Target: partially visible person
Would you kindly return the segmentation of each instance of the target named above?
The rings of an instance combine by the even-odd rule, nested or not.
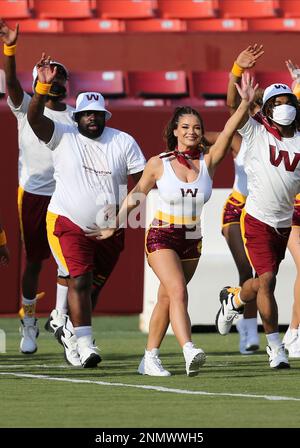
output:
[[[5,231],[0,220],[0,265],[5,266],[9,263],[10,256],[9,255],[9,251],[7,245],[7,241]]]
[[[146,253],[149,264],[160,281],[157,301],[150,320],[148,341],[145,353],[138,368],[138,373],[153,376],[170,376],[170,372],[163,367],[159,355],[159,350],[169,324],[170,323],[183,353],[187,377],[197,375],[206,358],[204,351],[194,346],[191,334],[191,324],[188,312],[188,300],[187,285],[193,276],[201,254],[202,240],[200,218],[204,203],[208,201],[212,191],[212,179],[216,169],[225,156],[230,146],[232,138],[242,119],[247,112],[257,87],[253,87],[253,81],[248,75],[243,78],[242,87],[236,86],[242,98],[241,104],[229,120],[213,145],[207,148],[202,119],[198,112],[190,107],[177,107],[167,126],[166,131],[167,152],[151,158],[146,165],[142,178],[124,202],[118,215],[116,228],[95,230],[89,234],[102,240],[114,234],[126,221],[129,214],[146,196],[153,187],[157,185],[159,196],[158,208],[153,221],[146,235]]]
[[[57,75],[57,67],[53,66],[50,59],[43,54],[41,59],[37,65],[38,79],[34,94],[28,109],[28,120],[36,136],[52,150],[55,170],[56,188],[48,207],[47,220],[48,236],[54,257],[59,260],[62,270],[69,274],[68,282],[69,290],[68,303],[70,319],[75,329],[64,326],[62,331],[61,340],[64,346],[66,336],[73,342],[73,351],[65,351],[66,358],[71,364],[88,368],[97,366],[101,358],[93,339],[91,317],[93,280],[95,276],[106,280],[114,269],[124,244],[124,233],[122,229],[106,241],[100,241],[86,236],[85,232],[97,222],[105,222],[106,216],[102,212],[106,204],[117,206],[127,194],[127,183],[129,174],[136,183],[140,179],[145,163],[145,159],[136,141],[127,133],[105,126],[112,114],[105,108],[104,98],[97,92],[84,92],[77,97],[75,110],[73,114],[74,120],[71,125],[55,121],[43,115],[47,96]]]
[[[0,18],[0,36],[4,45],[4,65],[8,94],[8,104],[18,123],[19,158],[18,165],[19,182],[18,197],[18,204],[21,235],[24,246],[26,259],[24,272],[22,278],[22,310],[20,351],[25,354],[35,353],[37,349],[38,323],[35,314],[39,277],[43,263],[50,255],[50,250],[47,239],[46,226],[46,214],[48,205],[55,188],[54,171],[51,151],[35,136],[27,120],[27,111],[31,98],[23,89],[16,74],[16,56],[18,36],[18,25],[13,30]],[[57,68],[55,81],[47,96],[45,114],[55,121],[72,124],[72,108],[63,102],[66,95],[66,84],[68,77],[68,72],[65,66],[59,62],[51,61],[52,66]],[[51,315],[47,329],[55,331],[65,323],[67,309],[67,282],[58,271],[56,301],[56,306]],[[37,74],[36,69],[33,69],[33,85],[35,85]]]

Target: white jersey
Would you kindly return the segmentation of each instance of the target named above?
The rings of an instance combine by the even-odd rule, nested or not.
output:
[[[156,182],[159,195],[158,211],[156,213],[155,217],[169,223],[180,224],[191,224],[200,221],[200,217],[204,203],[210,198],[212,191],[212,180],[209,175],[203,154],[200,155],[200,168],[198,176],[193,182],[185,182],[179,179],[175,173],[171,164],[171,159],[162,159],[164,171],[162,177]]]
[[[245,140],[247,147],[244,165],[248,180],[248,195],[245,206],[246,212],[257,219],[275,228],[288,227],[291,225],[293,210],[294,199],[296,195],[300,190],[300,133],[296,132],[292,138],[287,138],[281,137],[275,127],[269,125],[267,121],[259,113],[254,118],[250,118],[244,126],[239,132]]]
[[[56,122],[53,135],[47,146],[53,151],[53,156],[55,172],[56,188],[49,205],[48,210],[56,214],[64,216],[84,230],[98,222],[98,217],[105,204],[120,204],[127,195],[127,176],[144,170],[145,159],[138,145],[132,137],[126,133],[106,126],[100,138],[91,139],[80,134],[76,125],[68,126]]]
[[[52,154],[43,142],[39,140],[32,130],[27,118],[27,113],[31,97],[25,92],[20,107],[15,107],[9,97],[7,101],[11,110],[17,119],[18,127],[18,132],[19,152],[18,167],[19,185],[27,192],[40,195],[51,196],[55,188],[55,181],[53,176],[54,172]],[[55,111],[46,107],[43,114],[54,121],[58,121],[65,124],[69,124],[73,123],[71,115],[74,109],[66,104],[66,111]]]
[[[235,176],[234,182],[233,189],[234,190],[240,193],[244,196],[248,196],[247,180],[247,176],[244,167],[244,160],[247,148],[244,139],[242,139],[240,149],[236,157],[234,158]]]

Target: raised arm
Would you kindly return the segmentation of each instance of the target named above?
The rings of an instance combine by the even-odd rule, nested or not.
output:
[[[230,117],[225,126],[223,131],[220,134],[215,144],[210,149],[210,151],[207,157],[210,174],[212,177],[218,164],[222,161],[230,147],[232,139],[237,129],[241,128],[249,118],[249,108],[250,104],[253,100],[258,84],[254,85],[254,80],[249,73],[242,74],[241,87],[236,82],[235,86],[241,98],[241,102],[234,114]]]
[[[300,69],[297,64],[294,64],[290,59],[285,61],[287,68],[291,76],[292,81],[293,79],[292,88],[293,92],[296,96],[299,101],[300,99]]]
[[[47,95],[50,90],[52,82],[56,74],[57,68],[50,65],[50,56],[46,57],[44,52],[41,58],[37,65],[38,77],[38,82],[35,89],[35,92],[29,105],[28,111],[27,113],[28,121],[34,132],[38,138],[46,143],[50,141],[54,131],[54,125],[53,121],[43,115]]]
[[[235,86],[236,83],[240,84],[242,74],[245,70],[250,69],[254,67],[258,59],[264,54],[263,45],[254,44],[249,46],[238,55],[230,73],[227,91],[227,105],[229,109],[231,115],[236,111],[240,102],[240,98],[237,90]]]
[[[19,26],[17,24],[15,29],[10,29],[5,22],[0,17],[0,36],[4,45],[4,68],[6,79],[8,94],[11,100],[15,107],[19,107],[22,102],[24,93],[16,74],[16,61],[15,56],[16,52],[16,48],[18,37]]]

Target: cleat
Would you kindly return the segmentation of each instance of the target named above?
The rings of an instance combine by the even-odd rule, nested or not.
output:
[[[84,337],[80,337],[77,341],[77,350],[80,358],[80,362],[83,368],[92,368],[97,367],[98,363],[100,363],[102,359],[98,351],[98,348],[94,345],[95,341],[91,341],[91,337],[87,336],[82,336]]]
[[[221,308],[219,310],[216,316],[216,327],[218,331],[221,335],[225,335],[229,333],[232,325],[233,321],[238,315],[243,313],[243,307],[236,309],[233,304],[233,299],[235,295],[241,288],[236,288],[226,287],[221,290],[220,295]]]
[[[38,326],[37,319],[33,317],[25,317],[21,322],[20,332],[22,336],[20,344],[20,351],[24,354],[32,354],[37,351],[37,347],[36,340],[39,334],[39,330]]]
[[[186,370],[187,376],[192,377],[198,375],[201,367],[204,365],[206,359],[206,355],[202,349],[192,348],[185,348],[183,351],[184,356],[186,363]]]
[[[269,359],[270,367],[273,368],[279,369],[290,368],[290,367],[283,343],[279,346],[274,348],[272,348],[269,346],[266,347],[267,355],[268,353]]]
[[[51,313],[44,327],[46,331],[53,333],[60,344],[62,344],[61,340],[61,336],[63,328],[67,321],[68,317],[67,315],[63,314],[60,310],[54,309]]]
[[[291,358],[300,358],[300,341],[299,336],[298,336],[290,342],[284,344],[285,349],[288,353],[288,357]]]
[[[82,366],[77,348],[77,339],[75,335],[65,326],[64,325],[61,329],[59,342],[61,343],[64,348],[64,356],[67,363],[75,367],[80,367]]]
[[[158,376],[162,377],[171,376],[171,373],[163,368],[161,361],[159,358],[159,350],[157,349],[152,349],[151,351],[145,350],[145,354],[141,361],[137,371],[138,371],[139,374],[153,376]]]

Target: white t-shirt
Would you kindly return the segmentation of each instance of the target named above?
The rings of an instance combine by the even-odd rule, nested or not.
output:
[[[259,220],[275,228],[286,227],[290,227],[292,218],[294,199],[296,195],[300,190],[300,133],[296,132],[292,138],[284,138],[279,135],[275,136],[276,132],[273,127],[267,124],[265,119],[264,121],[261,116],[256,116],[255,119],[250,117],[246,124],[239,131],[245,141],[247,147],[244,161],[244,165],[247,176],[249,193],[247,197],[245,208],[247,213]]]
[[[243,195],[243,196],[247,196],[248,194],[247,181],[247,176],[245,172],[244,166],[244,162],[245,154],[247,149],[246,146],[245,141],[246,140],[242,139],[240,149],[237,155],[234,159],[235,175],[233,190],[237,191]]]
[[[56,188],[49,205],[48,210],[56,214],[65,216],[84,230],[96,222],[104,204],[121,204],[127,194],[127,176],[142,171],[145,165],[145,159],[138,145],[132,137],[126,133],[106,126],[100,138],[94,140],[86,137],[79,133],[76,125],[68,126],[56,122],[53,135],[47,146],[54,151],[53,156],[55,171]]]
[[[23,101],[19,107],[14,106],[10,98],[7,101],[11,110],[17,119],[18,127],[19,155],[18,165],[19,185],[26,191],[30,193],[48,196],[52,195],[55,188],[55,181],[53,177],[54,171],[52,154],[43,142],[39,140],[32,130],[27,118],[27,113],[31,97],[24,91]],[[55,111],[46,107],[43,114],[54,121],[58,121],[65,124],[72,124],[73,122],[71,115],[74,109],[66,104],[66,111]]]

